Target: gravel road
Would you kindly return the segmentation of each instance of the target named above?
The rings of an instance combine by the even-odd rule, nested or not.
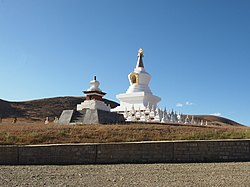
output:
[[[79,186],[158,186],[235,186],[250,186],[250,162],[246,162],[242,163],[203,163],[181,164],[131,164],[109,165],[81,165],[59,166],[0,166],[0,186]]]

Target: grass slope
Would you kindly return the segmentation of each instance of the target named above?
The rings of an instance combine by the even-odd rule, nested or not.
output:
[[[40,122],[32,123],[22,122],[20,121],[15,125],[5,122],[2,123],[0,127],[0,144],[44,144],[67,143],[89,143],[120,142],[148,141],[169,140],[200,140],[223,139],[250,139],[250,128],[246,127],[218,126],[206,126],[184,125],[180,126],[153,124],[138,124],[116,125],[80,125],[56,125],[52,123],[47,125]]]

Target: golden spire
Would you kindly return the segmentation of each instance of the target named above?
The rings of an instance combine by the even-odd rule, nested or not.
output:
[[[138,55],[136,56],[138,56],[137,63],[136,67],[144,68],[144,66],[142,58],[144,55],[143,50],[141,47],[138,51]]]
[[[138,51],[138,56],[143,56],[144,52],[143,54],[143,49],[141,47]]]

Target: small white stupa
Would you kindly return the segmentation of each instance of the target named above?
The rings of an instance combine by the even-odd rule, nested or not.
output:
[[[151,77],[151,75],[145,70],[142,58],[143,58],[143,50],[139,48],[138,54],[138,58],[137,62],[136,67],[133,72],[131,72],[128,76],[128,80],[129,78],[130,85],[126,93],[119,94],[115,97],[120,100],[120,106],[116,107],[110,111],[115,112],[123,113],[126,111],[131,111],[133,107],[136,110],[145,111],[147,107],[148,106],[154,110],[156,109],[157,105],[157,104],[161,99],[160,97],[153,95],[148,85],[150,81]]]
[[[75,110],[63,110],[60,117],[58,121],[58,123],[62,125],[73,124],[106,124],[123,123],[125,122],[124,115],[113,112],[110,112],[110,106],[106,105],[103,99],[103,97],[106,93],[102,92],[102,91],[99,87],[100,83],[96,80],[96,76],[94,76],[94,78],[90,83],[90,88],[83,92],[86,94],[86,99],[81,104],[77,104],[77,109]]]
[[[107,93],[101,92],[103,91],[99,88],[100,82],[96,80],[96,76],[94,76],[94,79],[90,81],[90,88],[83,92],[86,94],[86,100],[80,104],[77,105],[77,111],[80,111],[84,109],[97,109],[106,111],[110,111],[110,107],[105,104],[102,97]]]

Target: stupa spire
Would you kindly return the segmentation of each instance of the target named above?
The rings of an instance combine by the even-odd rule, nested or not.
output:
[[[144,66],[142,58],[144,55],[143,50],[141,47],[138,51],[138,55],[136,56],[138,56],[136,68],[140,68],[138,67],[143,68],[144,68]]]

